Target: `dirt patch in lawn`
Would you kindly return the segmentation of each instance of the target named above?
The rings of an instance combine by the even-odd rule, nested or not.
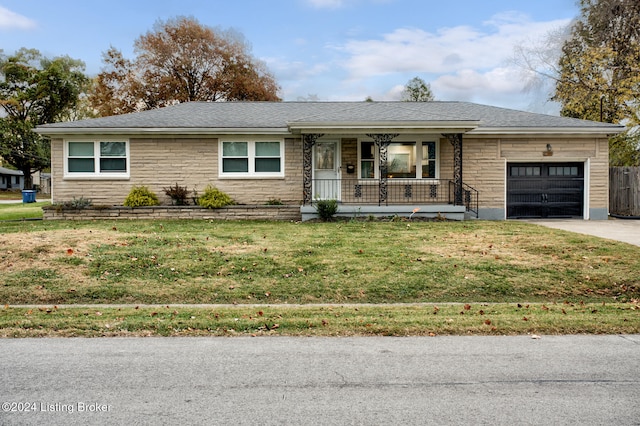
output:
[[[42,268],[50,268],[53,262],[58,259],[83,259],[91,256],[91,251],[95,246],[97,240],[99,244],[120,245],[127,244],[122,240],[117,238],[112,234],[106,231],[98,230],[81,229],[79,230],[62,230],[41,232],[0,234],[0,247],[2,247],[0,254],[5,271],[9,273]],[[63,273],[70,278],[79,273],[78,262],[56,262],[56,270]]]

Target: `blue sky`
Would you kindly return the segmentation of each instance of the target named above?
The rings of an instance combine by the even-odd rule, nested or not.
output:
[[[524,91],[524,78],[521,70],[509,64],[514,45],[534,43],[551,31],[567,24],[579,13],[575,0],[459,0],[455,1],[415,0],[165,0],[112,0],[103,2],[82,0],[0,0],[0,47],[7,55],[21,47],[36,48],[49,57],[65,55],[85,61],[87,74],[96,75],[102,67],[101,54],[111,46],[120,49],[126,57],[133,58],[133,40],[151,29],[156,21],[179,16],[193,16],[206,26],[237,29],[250,41],[253,55],[266,63],[282,88],[280,95],[286,102],[314,96],[319,100],[362,101],[368,96],[376,100],[398,100],[403,85],[416,75],[429,82],[438,100],[463,100],[518,109],[551,112],[554,106],[540,104],[541,94]]]

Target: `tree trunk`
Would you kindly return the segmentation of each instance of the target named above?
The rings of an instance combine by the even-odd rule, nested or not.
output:
[[[28,168],[22,170],[24,179],[24,184],[23,189],[28,190],[34,189],[33,188],[33,180],[31,170],[32,169]]]

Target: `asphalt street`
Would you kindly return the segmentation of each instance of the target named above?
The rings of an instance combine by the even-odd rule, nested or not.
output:
[[[7,339],[0,341],[0,425],[28,424],[66,425],[107,424],[319,425],[450,424],[532,424],[627,425],[640,424],[640,335],[613,336],[410,337],[306,338],[272,337],[205,338]]]

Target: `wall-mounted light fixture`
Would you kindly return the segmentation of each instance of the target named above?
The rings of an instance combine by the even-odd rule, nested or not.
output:
[[[546,151],[543,152],[543,156],[552,156],[553,154],[553,150],[552,145],[548,143],[546,146]]]

